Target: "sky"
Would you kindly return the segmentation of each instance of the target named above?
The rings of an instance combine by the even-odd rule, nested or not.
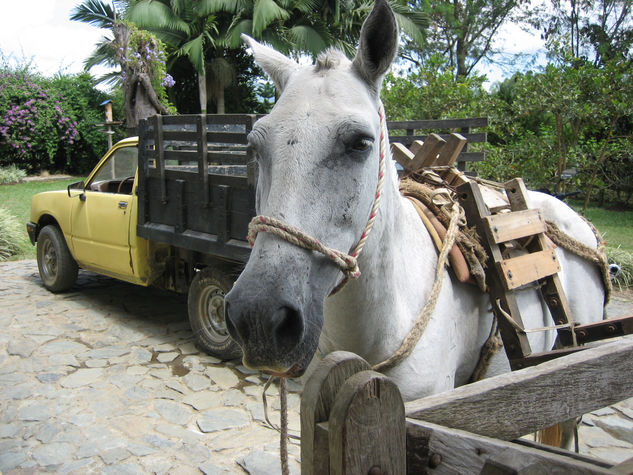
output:
[[[77,73],[83,70],[83,61],[94,49],[96,44],[104,34],[104,30],[69,19],[72,10],[81,0],[0,0],[0,50],[9,61],[23,63],[22,59],[32,60],[32,67],[46,76],[51,76],[58,72]],[[100,75],[105,71],[92,68],[93,75]]]
[[[46,76],[51,76],[59,72],[70,73],[77,73],[83,70],[83,61],[94,49],[96,44],[106,32],[96,27],[78,22],[69,19],[72,10],[82,0],[0,0],[0,52],[14,64],[30,60],[33,68]],[[496,44],[497,48],[509,53],[533,53],[542,50],[542,43],[537,36],[524,32],[517,25],[507,24],[500,30]],[[515,67],[504,67],[498,64],[481,63],[476,70],[488,76],[488,85],[511,75]],[[103,68],[95,67],[90,72],[96,77],[107,71]]]

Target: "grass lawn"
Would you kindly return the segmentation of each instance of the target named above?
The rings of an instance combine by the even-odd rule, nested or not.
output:
[[[607,247],[620,248],[626,251],[633,252],[633,211],[614,211],[591,206],[587,208],[586,218],[594,224],[598,229],[607,243]],[[570,205],[578,212],[582,211],[582,203],[578,202],[571,202]]]
[[[65,189],[68,184],[75,182],[82,178],[73,178],[66,180],[39,180],[7,185],[0,185],[0,206],[5,208],[23,224],[23,243],[24,253],[12,257],[12,260],[35,258],[35,246],[31,245],[26,229],[26,224],[29,220],[30,216],[30,205],[31,197],[40,192]]]

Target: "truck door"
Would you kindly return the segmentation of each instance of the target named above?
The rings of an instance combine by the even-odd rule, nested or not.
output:
[[[135,185],[138,152],[136,146],[129,146],[115,149],[88,180],[83,195],[73,203],[71,230],[73,246],[76,259],[82,267],[124,278],[134,275],[130,254],[129,230],[131,225],[130,218],[134,204],[132,195]]]

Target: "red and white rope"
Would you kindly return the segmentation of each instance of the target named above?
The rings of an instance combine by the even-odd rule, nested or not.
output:
[[[387,129],[383,104],[379,102],[380,132],[379,171],[377,186],[374,200],[367,223],[358,242],[350,255],[328,247],[299,229],[275,218],[260,215],[253,218],[249,225],[249,232],[247,238],[252,248],[259,232],[269,232],[274,234],[290,243],[303,248],[320,252],[332,260],[346,276],[331,293],[335,294],[344,286],[350,278],[358,278],[361,274],[357,263],[357,259],[364,246],[373,227],[378,211],[382,195],[385,172],[385,165],[387,154]]]

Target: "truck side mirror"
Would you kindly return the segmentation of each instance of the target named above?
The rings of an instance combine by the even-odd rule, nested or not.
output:
[[[67,190],[68,196],[72,198],[71,191],[72,189],[85,191],[84,190],[84,185],[83,181],[78,181],[68,185]],[[83,194],[79,196],[84,196]]]

